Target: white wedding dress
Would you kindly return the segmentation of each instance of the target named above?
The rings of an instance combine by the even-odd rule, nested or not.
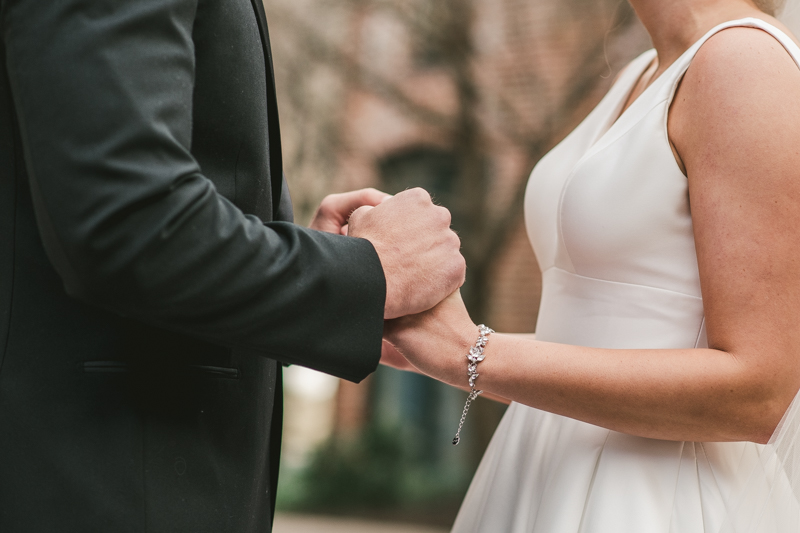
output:
[[[656,56],[652,49],[633,61],[593,112],[534,168],[525,197],[526,227],[543,273],[543,291],[536,338],[546,341],[603,348],[671,349],[706,347],[704,318],[687,183],[671,151],[666,131],[667,113],[677,85],[701,45],[716,32],[734,26],[757,27],[773,35],[800,65],[800,50],[786,34],[759,19],[744,19],[719,25],[689,49],[619,116],[622,108],[638,78]],[[798,424],[795,404],[778,439],[771,444],[675,442],[634,437],[514,403],[509,407],[478,469],[452,530],[458,533],[800,533],[800,508],[795,491],[799,484],[791,460],[798,452],[791,447]]]

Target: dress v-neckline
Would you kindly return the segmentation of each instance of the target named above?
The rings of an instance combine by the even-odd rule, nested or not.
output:
[[[669,74],[677,65],[681,64],[685,56],[693,51],[698,45],[706,40],[709,34],[716,30],[716,28],[710,31],[694,43],[669,65],[665,68],[663,72],[650,82],[648,86],[623,110],[624,105],[628,100],[639,81],[657,58],[657,53],[656,49],[651,49],[639,57],[648,59],[637,73],[632,71],[632,78],[622,96],[616,103],[614,110],[607,118],[603,128],[595,138],[586,153],[598,151],[612,131],[622,128],[622,124],[630,121],[630,117],[643,106],[652,93],[659,91],[665,80],[669,79]]]
[[[617,104],[618,108],[609,123],[606,131],[612,128],[615,123],[618,122],[627,111],[632,108],[637,101],[644,96],[648,89],[654,85],[669,67],[656,77],[651,79],[643,90],[632,101],[631,98],[638,85],[648,71],[658,59],[657,54],[646,63],[644,68],[633,81],[632,85],[626,91],[623,99]]]
[[[628,101],[638,82],[647,71],[657,57],[656,51],[652,49],[639,56],[641,57],[650,56],[642,68],[637,71],[625,72],[623,70],[623,75],[617,83],[626,90],[621,92],[620,98],[615,101],[611,112],[604,118],[603,127],[598,130],[587,150],[587,152],[591,150],[602,141],[605,136],[619,123],[628,116],[636,106],[659,81],[669,69],[671,65],[648,85],[627,107],[623,108]],[[624,85],[621,83],[630,75],[630,81]]]
[[[761,19],[752,17],[723,22],[711,29],[689,47],[677,58],[636,97],[626,109],[622,109],[630,97],[638,82],[657,57],[656,49],[652,49],[642,54],[639,58],[650,56],[648,60],[638,72],[631,72],[631,78],[620,100],[616,101],[613,111],[606,118],[602,128],[600,128],[583,156],[600,150],[612,131],[622,128],[624,123],[630,122],[630,116],[634,115],[635,111],[642,107],[651,93],[658,91],[657,87],[661,87],[666,79],[670,78],[669,74],[676,66],[685,64],[684,58],[689,54],[694,55],[699,47],[703,44],[713,35],[725,29],[733,27],[750,27],[764,30],[763,26],[768,26],[778,32],[792,45],[797,46],[794,40],[785,35],[781,30]],[[773,33],[773,35],[789,51],[789,45]],[[800,61],[796,62],[800,68]],[[616,82],[621,84],[623,80]]]

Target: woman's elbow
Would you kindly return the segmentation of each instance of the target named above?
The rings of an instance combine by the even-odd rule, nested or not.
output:
[[[774,390],[766,398],[753,402],[749,409],[749,413],[745,440],[751,441],[760,444],[768,444],[772,439],[774,435],[790,406],[794,398],[794,394],[782,393]]]

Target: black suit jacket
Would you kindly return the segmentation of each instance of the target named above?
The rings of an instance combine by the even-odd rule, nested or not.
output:
[[[260,0],[0,0],[0,532],[263,532],[271,530],[280,437],[280,363],[300,364],[358,382],[376,368],[380,350],[385,283],[378,257],[368,241],[314,232],[292,224],[287,190],[282,185],[278,121],[266,25]]]

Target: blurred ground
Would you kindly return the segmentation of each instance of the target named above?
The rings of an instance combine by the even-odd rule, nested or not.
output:
[[[443,529],[412,525],[400,524],[390,524],[352,519],[288,514],[278,513],[275,518],[273,533],[447,533],[448,529]]]

